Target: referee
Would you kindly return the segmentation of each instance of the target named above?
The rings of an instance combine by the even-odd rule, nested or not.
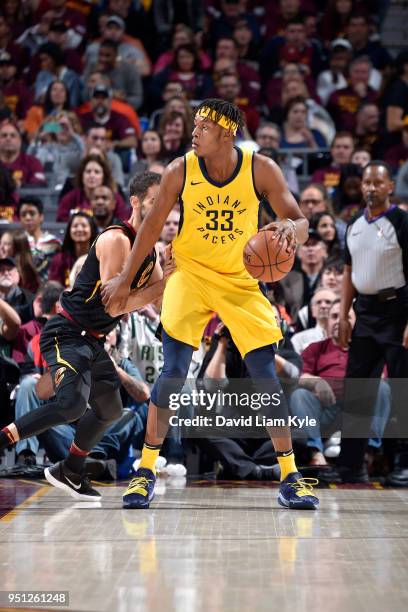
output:
[[[387,164],[381,161],[373,161],[365,167],[362,180],[362,192],[366,207],[351,220],[346,230],[345,261],[340,313],[339,344],[345,348],[349,345],[349,354],[346,375],[346,392],[343,423],[343,438],[337,468],[327,472],[323,479],[333,482],[366,482],[368,478],[364,465],[364,456],[369,432],[360,424],[370,422],[378,388],[378,382],[385,363],[389,379],[408,379],[408,214],[390,202],[393,186],[391,170]],[[387,477],[391,485],[408,484],[408,465],[397,468]],[[406,394],[396,389],[396,384],[403,381],[391,380],[394,409],[402,416]],[[354,299],[356,322],[352,333],[348,316]],[[404,436],[399,419],[400,437]]]

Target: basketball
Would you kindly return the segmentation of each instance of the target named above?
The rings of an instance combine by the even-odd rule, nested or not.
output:
[[[279,244],[279,236],[276,236],[274,230],[266,230],[259,232],[249,239],[245,246],[243,257],[245,266],[250,275],[258,281],[269,282],[275,282],[280,280],[289,273],[293,266],[295,255],[295,251],[290,247],[288,248],[288,243],[285,237],[283,244]]]

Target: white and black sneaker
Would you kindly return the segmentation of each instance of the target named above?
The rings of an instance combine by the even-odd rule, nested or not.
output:
[[[53,486],[66,492],[78,501],[101,501],[101,494],[92,487],[88,478],[84,475],[73,472],[64,466],[64,462],[60,461],[51,467],[44,470],[44,474],[47,481]]]

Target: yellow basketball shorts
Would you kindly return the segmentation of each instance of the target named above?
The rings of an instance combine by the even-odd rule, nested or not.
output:
[[[220,274],[216,283],[202,278],[189,271],[178,269],[169,277],[163,296],[161,322],[166,333],[175,339],[198,348],[205,328],[213,312],[217,312],[222,321],[228,328],[235,343],[243,358],[250,351],[278,342],[282,337],[272,306],[256,284],[248,283],[243,288],[242,283],[234,283],[231,279],[224,280]]]

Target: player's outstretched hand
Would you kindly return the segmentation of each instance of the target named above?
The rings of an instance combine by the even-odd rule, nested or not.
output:
[[[279,243],[283,244],[285,239],[287,240],[289,247],[288,252],[295,249],[297,245],[296,229],[293,223],[289,221],[275,221],[264,226],[260,231],[266,231],[268,230],[274,232],[275,236],[279,238]]]
[[[120,274],[118,274],[101,286],[101,296],[106,311],[124,312],[129,295],[130,289],[128,285],[124,283]]]
[[[166,283],[169,277],[176,269],[176,263],[174,257],[173,258],[172,245],[170,244],[166,246],[165,251],[165,259],[163,271],[163,278]]]

